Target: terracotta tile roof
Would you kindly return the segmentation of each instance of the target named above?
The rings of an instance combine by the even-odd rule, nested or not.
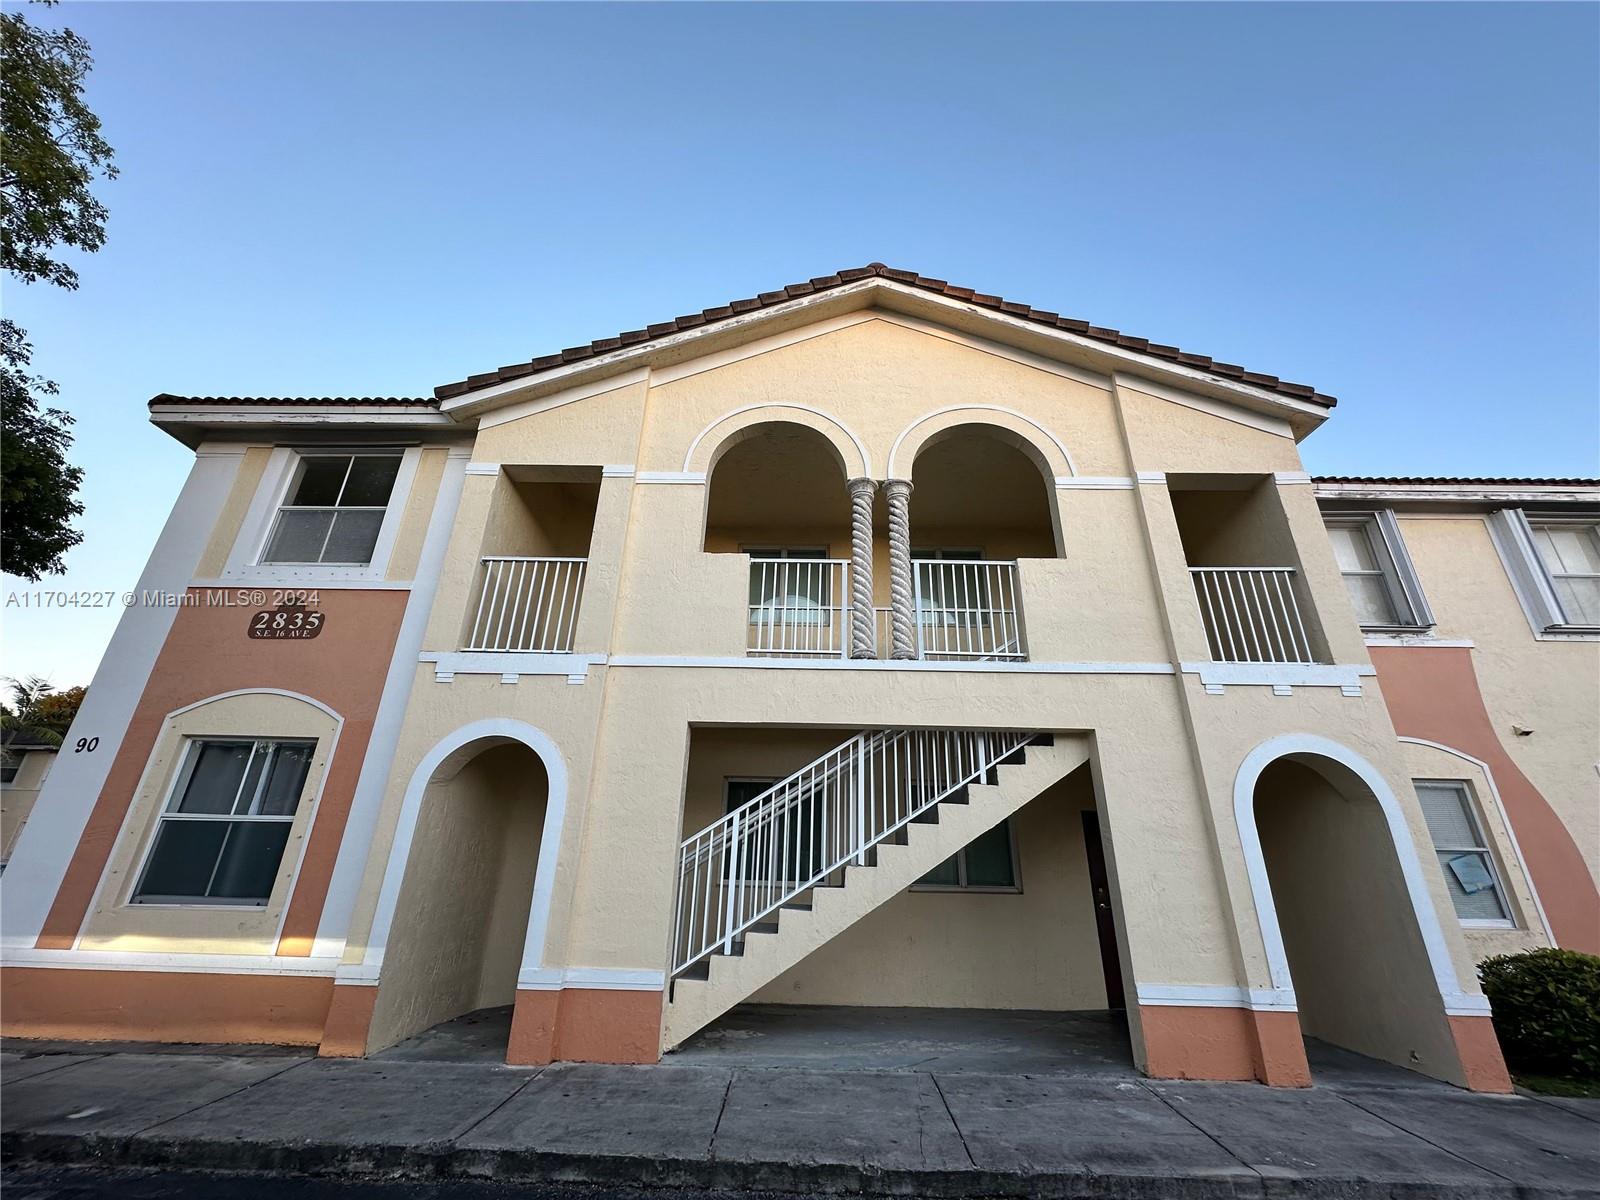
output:
[[[1220,376],[1295,399],[1332,407],[1337,401],[1307,385],[1283,381],[1276,376],[1249,371],[1242,367],[1127,334],[936,279],[874,263],[865,267],[849,269],[656,324],[483,373],[437,387],[433,395],[440,401],[493,385],[534,375],[565,365],[716,322],[873,277],[879,277],[1100,342]]]
[[[1405,477],[1317,476],[1312,478],[1314,484],[1341,484],[1387,486],[1472,486],[1495,487],[1537,487],[1600,488],[1600,479],[1580,478],[1448,477]]]
[[[159,405],[210,406],[224,406],[228,405],[285,407],[294,406],[328,406],[413,407],[438,408],[438,399],[428,398],[343,397],[256,397],[180,396],[162,393],[148,401],[151,408]]]

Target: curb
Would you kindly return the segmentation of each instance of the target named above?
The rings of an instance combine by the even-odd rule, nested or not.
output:
[[[1595,1200],[1600,1190],[1518,1186],[1510,1182],[1466,1188],[1414,1181],[1248,1174],[1190,1176],[1104,1175],[1081,1172],[1021,1173],[974,1168],[970,1170],[881,1169],[847,1164],[646,1158],[461,1147],[445,1143],[407,1146],[162,1138],[158,1135],[71,1135],[12,1131],[0,1138],[0,1156],[8,1166],[24,1163],[62,1166],[288,1174],[328,1178],[574,1184],[732,1192],[814,1193],[955,1200],[980,1196],[1017,1200],[1239,1200],[1300,1197],[1333,1200]]]

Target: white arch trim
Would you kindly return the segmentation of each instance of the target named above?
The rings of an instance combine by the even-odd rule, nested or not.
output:
[[[340,974],[360,977],[362,982],[377,983],[412,844],[423,797],[438,768],[454,754],[476,742],[519,743],[536,753],[544,764],[548,782],[546,807],[520,972],[542,969],[547,946],[550,909],[568,791],[568,775],[563,756],[554,741],[536,727],[508,718],[486,718],[467,724],[445,736],[421,758],[408,783],[383,879],[372,928],[360,971]]]
[[[692,463],[698,447],[707,436],[725,422],[748,413],[766,409],[781,409],[806,413],[829,423],[850,440],[860,457],[864,477],[873,477],[870,455],[863,441],[848,427],[831,415],[816,407],[789,402],[768,402],[748,405],[727,412],[712,421],[699,432],[690,444],[684,458],[682,473],[687,474],[693,472]]]
[[[1488,763],[1457,748],[1423,738],[1401,736],[1397,739],[1403,743],[1422,746],[1448,754],[1469,763],[1481,771],[1507,837],[1510,847],[1546,936],[1552,946],[1557,944],[1552,928],[1537,890],[1536,883],[1520,848],[1511,819],[1501,796],[1492,770]]]
[[[888,460],[888,478],[910,478],[909,474],[899,474],[898,456],[901,445],[917,428],[938,417],[958,412],[992,412],[1017,420],[1029,426],[1054,446],[1066,462],[1070,477],[1078,474],[1076,465],[1066,445],[1053,433],[1029,417],[1013,409],[989,404],[967,404],[950,406],[926,414],[918,418],[898,435],[891,447]]]
[[[1255,817],[1255,789],[1261,775],[1270,764],[1284,757],[1315,756],[1340,764],[1358,777],[1376,799],[1385,818],[1407,892],[1446,1014],[1476,1016],[1489,1015],[1488,1001],[1480,994],[1462,992],[1452,959],[1403,810],[1382,775],[1364,758],[1333,740],[1314,734],[1285,734],[1261,743],[1245,757],[1236,776],[1234,788],[1235,817],[1273,988],[1285,995],[1293,995],[1293,984]]]
[[[277,688],[253,687],[230,691],[209,696],[171,711],[162,719],[164,723],[184,714],[218,701],[250,695],[275,695],[306,703],[331,717],[342,726],[343,718],[338,712],[326,704],[306,694]]]

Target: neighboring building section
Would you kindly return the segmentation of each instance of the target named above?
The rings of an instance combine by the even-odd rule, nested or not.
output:
[[[58,745],[19,733],[8,731],[0,739],[0,870],[9,861],[13,847],[36,802],[59,750]]]
[[[1588,480],[1319,478],[1316,487],[1395,723],[1420,792],[1453,902],[1478,957],[1549,943],[1600,954],[1600,664],[1600,485]],[[1347,546],[1355,530],[1366,531],[1378,575],[1361,569],[1358,549]]]
[[[1600,489],[1576,483],[1540,505],[1479,496],[1459,511],[1306,475],[1297,449],[1334,403],[1311,388],[876,264],[445,385],[430,399],[155,398],[151,419],[197,451],[194,468],[73,729],[98,747],[59,765],[3,879],[5,1028],[18,1036],[301,1042],[327,1055],[368,1055],[468,1011],[511,1008],[508,1061],[654,1061],[740,1002],[1126,1011],[1135,1063],[1152,1075],[1306,1084],[1306,1033],[1476,1089],[1509,1087],[1473,967],[1483,952],[1521,944],[1591,945],[1595,904],[1592,806],[1595,665],[1586,534]]]

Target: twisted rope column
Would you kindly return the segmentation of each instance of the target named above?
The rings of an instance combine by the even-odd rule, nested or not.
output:
[[[889,523],[889,555],[892,628],[892,658],[898,660],[915,659],[917,655],[915,633],[915,600],[910,549],[909,498],[913,484],[906,480],[888,480],[885,486]]]
[[[848,481],[851,510],[851,558],[850,567],[851,641],[850,656],[855,659],[872,659],[876,657],[873,596],[873,499],[877,486],[876,481],[869,478],[856,478]]]

